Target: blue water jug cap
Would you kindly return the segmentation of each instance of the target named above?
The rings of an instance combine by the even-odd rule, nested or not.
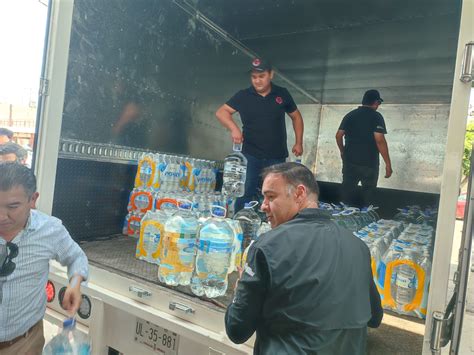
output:
[[[225,215],[225,210],[220,208],[214,208],[217,206],[213,206],[213,209],[212,214],[217,217],[224,217]]]
[[[64,320],[63,324],[63,328],[69,328],[74,326],[75,324],[75,319],[73,318],[67,318],[69,319]]]
[[[251,201],[249,202],[248,202],[244,204],[244,208],[248,209],[252,209],[260,203],[257,201]]]

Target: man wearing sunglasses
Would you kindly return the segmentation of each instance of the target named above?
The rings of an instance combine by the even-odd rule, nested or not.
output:
[[[41,354],[44,343],[42,320],[46,309],[46,297],[45,288],[48,278],[50,259],[56,260],[68,268],[69,284],[64,296],[63,307],[73,316],[77,311],[81,302],[80,284],[88,277],[88,268],[87,257],[71,237],[60,220],[37,211],[35,207],[39,195],[36,191],[36,178],[31,170],[17,162],[0,163],[0,355]]]
[[[385,162],[385,178],[389,178],[392,174],[392,167],[387,143],[385,139],[387,132],[385,122],[383,117],[377,110],[383,101],[380,95],[379,91],[372,89],[365,92],[362,101],[362,105],[350,112],[344,117],[336,134],[336,141],[339,149],[343,164],[342,200],[347,203],[352,204],[357,204],[355,195],[358,183],[361,182],[363,194],[362,199],[362,204],[366,206],[374,203],[374,197],[379,174],[379,153]]]

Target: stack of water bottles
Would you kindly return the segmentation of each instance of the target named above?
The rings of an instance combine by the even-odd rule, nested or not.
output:
[[[433,226],[435,226],[437,218],[438,211],[436,207],[430,207],[422,208],[417,205],[408,206],[403,208],[399,208],[397,213],[394,217],[395,220],[403,221],[405,223],[423,224],[427,224]]]
[[[370,225],[354,234],[363,240],[369,247],[372,258],[372,271],[377,288],[381,296],[383,308],[399,313],[422,318],[426,318],[426,309],[430,279],[434,229],[426,223],[419,224],[407,223],[401,221],[381,220],[376,223]]]
[[[123,232],[126,234],[139,237],[136,252],[136,257],[151,263],[159,264],[160,251],[157,248],[160,243],[160,239],[164,232],[164,226],[168,219],[179,209],[179,205],[184,201],[192,207],[193,212],[200,221],[204,221],[211,216],[211,206],[216,206],[225,207],[226,203],[225,199],[220,193],[216,193],[207,195],[192,195],[184,193],[178,193],[174,194],[166,193],[158,193],[153,196],[153,206],[142,216],[136,217],[132,216],[128,224],[130,227],[132,220],[136,227],[129,233]],[[132,218],[137,218],[137,222]]]
[[[165,222],[160,254],[158,277],[161,282],[171,286],[190,286],[191,291],[198,296],[204,296],[211,298],[222,296],[226,293],[228,281],[227,275],[233,271],[241,258],[243,234],[239,223],[226,218],[226,208],[215,204],[211,209],[211,217],[198,220],[191,203],[180,204],[179,209]]]
[[[187,157],[182,157],[164,154],[154,154],[150,153],[145,155],[139,160],[134,189],[129,197],[128,212],[124,222],[123,234],[139,237],[140,229],[140,222],[147,212],[161,209],[161,205],[175,205],[177,199],[187,199],[200,206],[200,212],[209,214],[209,205],[222,202],[220,194],[215,195],[217,170],[215,162]]]
[[[55,355],[59,354],[64,355],[87,355],[91,354],[91,341],[89,337],[76,329],[76,320],[72,318],[70,319],[66,319],[63,323],[63,328],[59,334],[52,338],[52,339],[45,347],[43,351],[43,355]]]
[[[251,241],[256,239],[258,235],[269,230],[269,224],[262,224],[254,209],[255,203],[249,204],[232,219],[226,218],[226,209],[223,205],[213,204],[210,209],[210,217],[199,216],[193,203],[182,198],[168,208],[147,212],[142,221],[140,237],[137,243],[136,252],[136,257],[145,261],[159,265],[158,277],[161,282],[171,286],[190,286],[192,292],[197,295],[212,298],[224,295],[227,289],[227,275],[234,271],[245,262],[242,256],[244,251],[248,251]]]
[[[340,205],[321,202],[318,208],[330,211],[333,219],[338,225],[343,226],[353,232],[357,231],[371,223],[378,221],[379,217],[376,211],[379,208],[373,206],[365,207],[361,209],[354,207],[349,206],[342,203]]]

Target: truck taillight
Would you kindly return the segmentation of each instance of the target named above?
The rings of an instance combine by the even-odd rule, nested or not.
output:
[[[55,288],[54,284],[50,281],[48,281],[46,285],[46,288],[47,302],[50,303],[54,300],[55,296]]]

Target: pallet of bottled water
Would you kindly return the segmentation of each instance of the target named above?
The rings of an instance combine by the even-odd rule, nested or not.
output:
[[[331,212],[332,218],[337,224],[346,228],[353,232],[355,232],[368,225],[371,223],[376,222],[379,218],[379,217],[376,211],[379,208],[372,206],[370,206],[359,209],[359,208],[349,206],[342,203],[338,205],[339,204],[332,204],[321,202],[319,204],[319,208]]]
[[[371,253],[371,262],[373,277],[382,300],[382,304],[384,308],[400,314],[426,318],[426,309],[431,271],[431,266],[434,232],[434,228],[426,223],[417,224],[391,220],[380,220],[376,223],[372,223],[354,234],[366,243]]]
[[[227,289],[227,275],[237,270],[246,263],[245,256],[253,240],[267,232],[270,228],[267,223],[262,223],[255,210],[255,203],[247,205],[245,209],[235,215],[234,219],[226,218],[227,210],[223,204],[211,203],[204,214],[199,213],[199,209],[191,200],[183,198],[177,199],[176,203],[167,198],[154,210],[147,211],[141,221],[139,236],[136,247],[136,257],[147,262],[159,265],[158,274],[160,282],[172,286],[188,286],[191,292],[198,296],[213,298],[223,296]]]
[[[177,201],[181,199],[190,200],[193,204],[194,208],[204,215],[209,214],[209,205],[227,205],[227,201],[216,191],[217,167],[216,162],[208,160],[196,159],[189,157],[164,154],[146,153],[139,161],[133,189],[130,195],[127,208],[128,212],[124,221],[123,234],[138,237],[140,233],[141,222],[147,212],[161,210],[172,212],[177,208]]]

